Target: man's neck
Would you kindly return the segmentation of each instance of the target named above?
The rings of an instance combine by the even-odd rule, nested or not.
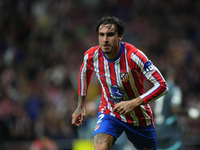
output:
[[[117,50],[115,50],[110,54],[105,54],[106,58],[110,60],[112,60],[116,59],[116,58],[118,55],[120,51],[121,43],[119,43],[119,46],[115,49]]]

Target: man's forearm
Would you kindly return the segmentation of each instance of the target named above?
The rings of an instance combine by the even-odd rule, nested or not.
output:
[[[78,106],[79,108],[83,108],[85,105],[85,97],[87,96],[84,96],[78,95]]]
[[[82,96],[78,95],[78,102],[77,107],[74,113],[75,114],[80,114],[81,111],[84,110],[85,102],[85,96]]]

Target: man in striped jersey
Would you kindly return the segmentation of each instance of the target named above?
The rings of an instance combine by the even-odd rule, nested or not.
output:
[[[85,116],[85,99],[93,71],[101,84],[102,97],[99,108],[99,111],[96,126],[94,130],[94,144],[95,150],[109,150],[119,136],[124,132],[125,132],[128,138],[138,150],[155,150],[157,145],[155,129],[153,123],[152,112],[149,103],[155,100],[168,92],[167,84],[160,72],[146,56],[143,52],[139,50],[131,44],[122,41],[122,37],[124,32],[124,25],[118,18],[112,17],[102,17],[96,28],[98,34],[99,46],[93,47],[86,51],[84,55],[84,60],[80,69],[79,78],[79,90],[78,105],[76,110],[72,115],[72,125],[78,126],[83,124]],[[144,90],[144,80],[146,80],[153,85],[151,89],[147,91]]]

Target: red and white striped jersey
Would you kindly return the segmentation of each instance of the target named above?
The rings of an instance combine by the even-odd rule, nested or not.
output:
[[[79,76],[79,95],[86,96],[89,84],[90,84],[92,73],[95,72],[96,76],[100,83],[101,87],[102,95],[101,102],[99,108],[99,112],[103,113],[108,114],[119,119],[123,121],[134,125],[135,126],[148,126],[153,122],[152,117],[152,112],[149,103],[166,94],[168,90],[166,82],[159,71],[147,57],[144,53],[132,45],[121,41],[121,46],[120,51],[118,55],[115,60],[108,60],[99,46],[93,47],[86,51],[84,55],[84,60],[80,69]],[[131,112],[125,115],[122,115],[116,112],[113,112],[114,105],[122,101],[126,101],[134,99],[139,96],[141,97],[145,104],[138,107]],[[153,85],[149,91],[145,92],[144,87],[144,80],[146,80]]]

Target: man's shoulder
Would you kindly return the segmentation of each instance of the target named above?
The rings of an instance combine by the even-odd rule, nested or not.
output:
[[[99,44],[98,46],[95,46],[88,49],[85,53],[85,55],[88,54],[92,54],[93,55],[95,51],[99,49],[100,48]]]
[[[125,46],[125,48],[127,51],[127,55],[130,56],[133,54],[138,55],[140,55],[141,52],[138,48],[133,45],[129,43],[124,42]]]
[[[136,54],[141,51],[136,47],[133,45],[129,43],[124,42],[125,48],[127,52],[127,55],[131,57],[132,54]]]
[[[99,52],[100,46],[96,46],[92,47],[89,49],[84,53],[84,60],[87,60],[88,64],[90,61],[92,63],[94,59],[95,56],[99,55]]]
[[[133,60],[142,61],[144,63],[148,60],[147,56],[139,49],[133,45],[128,43],[123,43],[125,44],[125,48],[127,51],[127,55],[129,59],[130,57],[132,61]]]
[[[129,43],[124,42],[125,46],[128,51],[137,51],[138,49],[133,45]]]

